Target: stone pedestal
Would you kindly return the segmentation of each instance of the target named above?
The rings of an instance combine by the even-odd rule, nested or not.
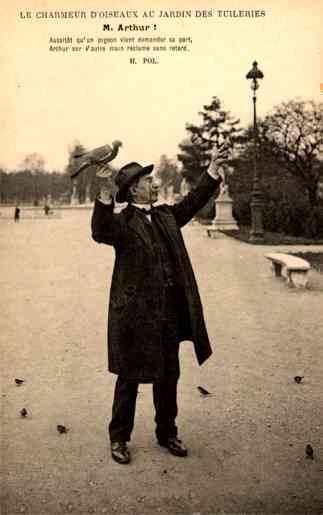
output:
[[[216,206],[216,216],[213,221],[212,225],[207,228],[207,233],[210,238],[215,238],[220,230],[238,230],[238,227],[236,221],[233,217],[232,212],[232,200],[229,194],[227,185],[224,185],[221,191],[219,196],[215,202]]]

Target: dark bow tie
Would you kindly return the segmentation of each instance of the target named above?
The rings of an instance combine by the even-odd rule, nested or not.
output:
[[[136,206],[134,206],[136,210],[140,211],[141,212],[146,215],[151,215],[154,211],[153,205],[150,209],[142,208],[140,208]]]

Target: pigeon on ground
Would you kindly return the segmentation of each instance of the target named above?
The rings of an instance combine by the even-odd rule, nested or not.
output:
[[[26,417],[28,413],[26,409],[24,407],[20,412],[21,417],[25,418]]]
[[[307,444],[305,449],[306,455],[306,457],[310,459],[314,459],[314,451],[311,445],[309,444]]]
[[[21,386],[24,382],[24,380],[17,378],[15,378],[15,382],[17,386]]]
[[[304,377],[305,376],[295,376],[294,379],[296,383],[301,383]]]
[[[63,425],[58,424],[57,426],[57,430],[60,434],[67,433],[68,429]]]
[[[200,386],[197,387],[197,388],[203,396],[204,395],[210,395],[210,392],[208,391],[204,388]]]

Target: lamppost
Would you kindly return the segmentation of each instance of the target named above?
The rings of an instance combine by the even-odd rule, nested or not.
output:
[[[263,202],[259,176],[257,165],[257,155],[258,133],[256,111],[256,92],[259,87],[258,80],[263,79],[264,75],[258,68],[258,64],[255,60],[253,63],[252,69],[247,73],[246,78],[251,80],[251,88],[253,92],[253,126],[254,145],[253,162],[254,166],[253,183],[251,202],[251,228],[249,241],[254,242],[262,242],[264,238],[263,221]]]

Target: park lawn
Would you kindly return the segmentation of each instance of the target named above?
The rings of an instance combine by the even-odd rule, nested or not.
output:
[[[264,242],[260,244],[269,245],[314,245],[323,244],[323,240],[318,240],[299,237],[288,236],[288,235],[278,233],[264,232]],[[291,252],[289,254],[302,258],[308,261],[312,267],[320,273],[323,273],[323,252]],[[249,240],[249,228],[243,228],[239,231],[220,231],[226,234],[246,243],[251,243]]]
[[[264,245],[323,245],[323,239],[314,239],[302,237],[298,237],[284,234],[285,233],[277,233],[266,231],[264,233],[264,241],[259,244]],[[241,227],[240,230],[228,230],[220,231],[227,235],[235,238],[246,243],[258,244],[260,243],[253,243],[249,241],[249,227]]]

